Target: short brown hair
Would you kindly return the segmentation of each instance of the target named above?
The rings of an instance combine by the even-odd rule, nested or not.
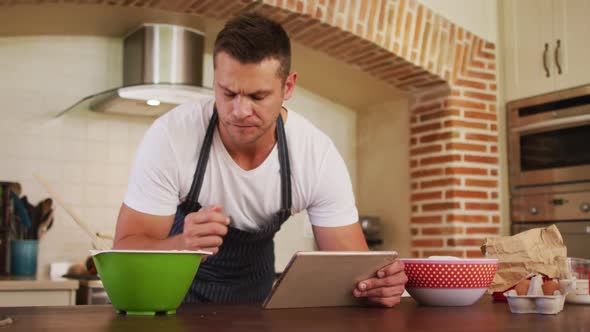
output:
[[[226,22],[225,26],[219,33],[215,41],[213,56],[215,65],[216,55],[221,52],[226,53],[243,64],[249,64],[258,63],[269,58],[278,60],[280,64],[278,75],[284,83],[290,72],[291,62],[291,49],[289,37],[286,32],[280,24],[270,19],[255,13],[247,13],[235,17]]]

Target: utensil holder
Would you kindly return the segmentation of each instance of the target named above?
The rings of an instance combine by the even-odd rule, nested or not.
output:
[[[11,275],[26,276],[35,275],[37,271],[38,244],[38,240],[12,240],[10,249],[11,255],[10,254],[11,262]]]

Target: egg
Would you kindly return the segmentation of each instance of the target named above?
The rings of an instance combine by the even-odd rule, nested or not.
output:
[[[552,280],[550,280],[543,283],[542,287],[544,295],[554,295],[555,290],[559,290],[559,284],[556,282]]]
[[[530,285],[531,281],[527,279],[521,281],[516,285],[515,289],[517,293],[517,295],[527,295],[528,289]]]

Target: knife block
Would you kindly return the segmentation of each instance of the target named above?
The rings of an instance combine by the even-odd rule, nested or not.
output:
[[[14,216],[9,194],[9,186],[13,183],[9,182],[0,182],[1,193],[0,198],[0,275],[7,275],[9,272],[8,258],[9,254],[9,240],[12,221]]]

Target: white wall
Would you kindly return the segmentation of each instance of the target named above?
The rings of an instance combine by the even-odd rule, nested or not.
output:
[[[125,191],[130,159],[148,124],[140,121],[126,122],[111,118],[91,119],[77,115],[58,118],[52,117],[82,97],[120,84],[121,56],[122,48],[118,40],[106,38],[33,37],[29,38],[0,38],[0,98],[3,106],[0,110],[0,178],[4,181],[18,181],[31,202],[35,203],[50,195],[32,178],[32,172],[38,172],[55,188],[80,216],[98,231],[113,233],[117,210]],[[40,244],[39,258],[41,270],[45,271],[47,263],[55,261],[81,261],[87,254],[91,244],[87,237],[62,210],[58,207],[54,225]]]
[[[435,12],[481,37],[489,41],[496,43],[498,34],[498,27],[497,0],[417,0],[421,3],[430,8]]]
[[[499,173],[500,181],[500,216],[502,223],[501,231],[502,235],[510,235],[510,225],[511,227],[510,212],[509,172],[508,163],[508,154],[507,129],[506,99],[505,84],[505,66],[504,49],[505,41],[504,28],[506,28],[504,15],[500,14],[498,17],[498,23],[497,60],[498,100],[497,106],[498,114],[498,120],[499,140],[499,145],[500,167]],[[507,0],[501,0],[497,2],[497,13],[504,13],[504,7]]]
[[[409,155],[410,119],[408,99],[405,97],[386,103],[372,106],[358,115],[358,134],[357,153],[358,185],[357,200],[359,204],[359,212],[363,215],[376,216],[380,217],[382,224],[382,235],[383,245],[377,249],[384,250],[397,250],[401,257],[410,257],[411,253],[410,218],[410,200]]]
[[[50,195],[32,177],[32,172],[38,172],[46,178],[81,217],[96,231],[113,234],[119,207],[126,190],[127,178],[136,148],[151,120],[88,114],[72,114],[56,119],[54,115],[85,96],[117,86],[121,83],[122,44],[120,39],[96,37],[38,37],[0,38],[0,99],[2,103],[0,110],[0,181],[20,181],[24,192],[34,204]],[[298,87],[291,105],[332,137],[348,165],[353,181],[356,174],[355,141],[356,116],[354,112]],[[39,277],[47,277],[49,263],[57,261],[81,262],[88,254],[90,240],[56,202],[56,216],[54,226],[40,243],[39,262]],[[288,222],[277,238],[277,264],[280,269],[294,250],[313,250],[314,240],[304,234],[309,232],[305,216],[298,216]],[[211,74],[205,76],[206,84],[211,84]],[[210,66],[210,56],[206,59]]]

